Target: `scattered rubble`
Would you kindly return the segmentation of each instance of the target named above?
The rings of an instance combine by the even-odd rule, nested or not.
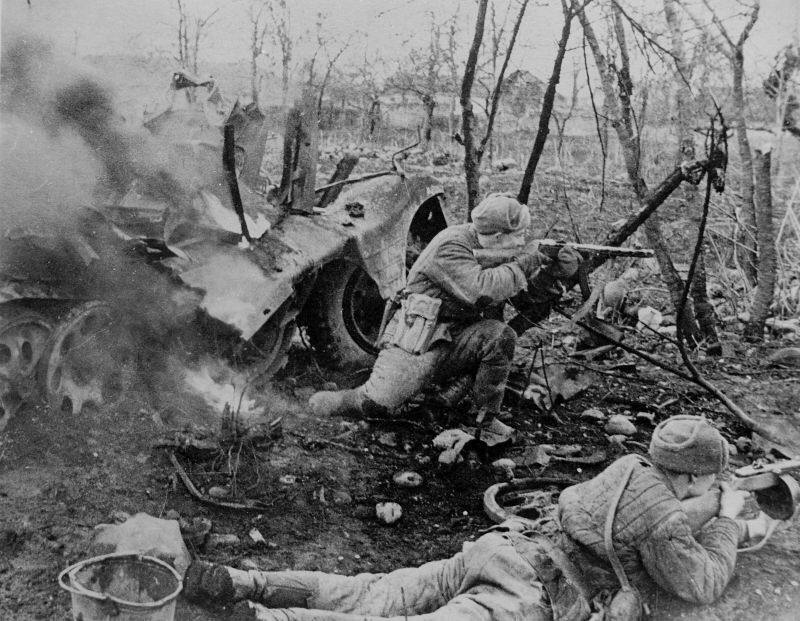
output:
[[[631,436],[637,433],[637,428],[629,418],[622,415],[612,415],[609,419],[605,426],[606,433],[613,435]]]
[[[390,525],[398,521],[402,516],[402,508],[398,503],[390,502],[379,502],[375,508],[375,514],[378,520],[386,525]]]
[[[422,484],[423,480],[421,475],[413,471],[402,471],[396,473],[393,477],[394,483],[400,487],[406,487],[411,488],[418,487]]]
[[[585,410],[581,412],[580,417],[599,421],[603,421],[607,419],[606,414],[602,412],[599,408],[593,407]]]
[[[184,541],[177,521],[160,519],[145,513],[138,513],[121,524],[101,524],[96,527],[92,547],[94,554],[105,554],[113,552],[125,552],[142,554],[156,557],[169,563],[182,574],[186,571],[191,559],[189,552]]]

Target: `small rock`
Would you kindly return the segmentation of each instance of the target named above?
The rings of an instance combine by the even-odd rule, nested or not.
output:
[[[255,570],[257,571],[262,569],[253,559],[246,558],[239,561],[239,568],[243,570]]]
[[[338,391],[338,385],[334,382],[329,381],[322,384],[322,390],[327,391]]]
[[[413,471],[402,471],[396,473],[393,477],[394,483],[400,487],[404,487],[411,488],[418,487],[422,484],[423,480],[421,475]]]
[[[86,551],[86,555],[105,554],[112,552],[145,554],[159,558],[169,563],[181,573],[185,572],[191,560],[190,554],[181,534],[178,522],[156,518],[144,513],[138,513],[121,524],[101,524],[96,527],[92,543]]]
[[[376,505],[375,510],[375,514],[378,520],[387,525],[397,522],[402,516],[402,509],[399,504],[392,502],[381,502]]]
[[[737,447],[733,444],[729,443],[727,443],[728,452],[730,457],[736,456],[738,455],[738,451]]]
[[[637,431],[635,426],[627,417],[620,415],[613,415],[609,420],[605,426],[605,431],[610,435],[617,435],[619,434],[627,436],[634,435]]]
[[[398,443],[396,433],[392,432],[384,432],[379,435],[377,439],[378,443],[388,447],[397,447]]]
[[[332,493],[332,500],[335,505],[348,505],[352,503],[352,496],[346,491],[338,490]]]
[[[637,422],[646,422],[650,424],[655,424],[655,414],[650,412],[641,411],[637,412],[635,417]]]
[[[180,520],[181,517],[179,512],[173,509],[169,509],[166,513],[164,517],[169,520]]]
[[[431,459],[431,457],[427,455],[421,455],[416,458],[417,463],[421,465],[426,465],[430,463]]]
[[[739,436],[735,441],[735,445],[740,453],[746,453],[752,451],[753,443],[751,439],[743,436]]]
[[[495,471],[509,480],[514,478],[514,470],[517,464],[511,459],[507,458],[503,458],[495,461],[491,464]]]
[[[620,434],[617,434],[608,436],[608,440],[610,444],[615,445],[621,448],[624,448],[624,442],[628,439],[626,435]]]
[[[240,541],[239,537],[234,534],[229,534],[213,533],[208,536],[206,543],[206,549],[210,550],[221,547],[238,545]]]
[[[663,321],[663,315],[655,308],[648,306],[643,306],[638,309],[637,314],[638,322],[637,329],[641,329],[643,325],[656,331],[660,327]]]
[[[297,481],[297,477],[294,475],[284,475],[279,478],[279,484],[289,486],[295,485]]]
[[[581,418],[586,418],[601,421],[607,419],[606,415],[598,408],[592,408],[584,410],[580,415]]]
[[[261,533],[258,529],[254,527],[249,531],[248,536],[254,543],[259,544],[266,543],[266,541]]]
[[[230,492],[228,488],[220,486],[213,486],[207,489],[207,494],[212,498],[221,499],[229,496]]]

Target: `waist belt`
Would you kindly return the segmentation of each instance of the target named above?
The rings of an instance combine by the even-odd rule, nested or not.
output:
[[[520,555],[528,561],[536,572],[550,600],[554,621],[586,621],[591,615],[590,598],[591,594],[583,579],[580,569],[571,561],[563,551],[546,537],[532,537],[509,534],[509,537]]]

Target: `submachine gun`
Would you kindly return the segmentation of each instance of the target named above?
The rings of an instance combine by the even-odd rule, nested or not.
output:
[[[581,255],[583,259],[578,271],[577,278],[584,299],[588,298],[590,294],[588,278],[591,263],[589,259],[600,258],[604,260],[617,257],[644,258],[650,258],[654,256],[654,251],[650,249],[610,246],[588,244],[570,243],[569,245]],[[519,247],[511,249],[477,249],[472,252],[482,267],[493,267],[510,262],[520,251]],[[538,242],[538,251],[546,256],[555,259],[560,251],[568,242],[549,239],[533,240]]]

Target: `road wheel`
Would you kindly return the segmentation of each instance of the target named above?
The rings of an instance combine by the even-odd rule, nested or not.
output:
[[[4,428],[23,402],[36,390],[36,371],[38,362],[44,355],[51,330],[50,322],[42,315],[10,302],[0,308],[0,431]]]
[[[126,353],[128,347],[115,336],[114,323],[110,307],[102,302],[92,301],[75,306],[59,319],[53,330],[43,364],[41,379],[44,385],[44,392],[53,411],[65,413],[79,414],[85,404],[90,402],[96,405],[118,397],[132,381],[132,356]]]
[[[317,278],[317,285],[303,311],[302,322],[305,327],[312,346],[322,362],[329,366],[350,370],[371,366],[377,354],[376,342],[385,305],[377,285],[362,267],[354,263],[343,261],[336,261],[324,267]]]

